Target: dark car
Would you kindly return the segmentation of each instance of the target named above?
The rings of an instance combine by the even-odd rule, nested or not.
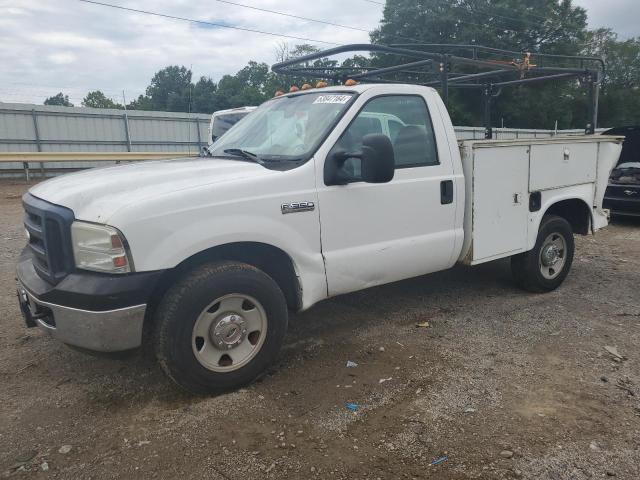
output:
[[[621,135],[625,136],[622,152],[617,165],[612,171],[603,204],[604,208],[610,209],[612,215],[640,217],[640,126],[614,128],[602,133],[606,135]]]

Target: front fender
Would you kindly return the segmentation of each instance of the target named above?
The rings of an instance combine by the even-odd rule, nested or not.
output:
[[[303,289],[303,308],[314,302],[326,297],[326,279],[320,245],[320,226],[318,209],[283,215],[281,207],[284,203],[308,201],[318,203],[313,178],[313,165],[304,165],[295,170],[257,179],[252,182],[232,182],[177,192],[134,205],[120,211],[109,222],[121,230],[129,243],[136,271],[149,271],[173,268],[194,255],[215,247],[238,242],[257,242],[273,246],[285,252],[291,258]]]
[[[172,233],[153,245],[149,250],[140,252],[132,249],[136,269],[147,270],[159,268],[172,268],[198,253],[216,247],[239,242],[254,242],[266,244],[284,251],[291,259],[302,288],[302,308],[306,308],[326,296],[326,282],[324,265],[319,245],[314,245],[298,231],[285,223],[269,218],[252,215],[219,216],[213,224],[193,224]],[[252,227],[250,228],[238,228],[239,225]]]

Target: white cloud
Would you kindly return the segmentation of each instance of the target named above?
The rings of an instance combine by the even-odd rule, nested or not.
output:
[[[199,26],[189,23],[82,3],[75,0],[59,0],[55,2],[22,1],[19,8],[4,8],[0,0],[0,62],[12,68],[0,69],[0,99],[7,101],[40,103],[47,97],[61,91],[68,93],[74,103],[78,103],[88,90],[101,89],[109,96],[121,98],[123,88],[129,99],[141,94],[154,73],[165,66],[175,64],[192,67],[195,79],[203,75],[218,79],[226,73],[234,73],[252,59],[274,64],[276,46],[283,38],[223,28]],[[115,4],[156,12],[337,43],[368,42],[367,33],[279,16],[213,1],[203,2],[164,0],[112,0]],[[239,0],[254,6],[370,29],[377,25],[382,7],[359,0],[352,0],[348,3],[326,2],[307,3],[294,0]],[[303,42],[290,40],[292,44]]]
[[[66,65],[74,63],[77,58],[73,53],[69,52],[57,52],[59,53],[54,53],[47,56],[47,59],[51,62],[57,65]]]
[[[619,34],[622,39],[626,38],[640,36],[640,30],[638,26],[638,18],[640,18],[640,1],[636,0],[577,0],[577,4],[587,9],[589,22],[589,26],[592,28],[604,27],[611,28]]]
[[[38,0],[0,1],[0,63],[5,67],[0,70],[0,101],[41,103],[46,97],[63,90],[77,105],[88,90],[101,89],[109,96],[120,99],[124,89],[129,99],[141,94],[154,73],[161,68],[174,64],[192,67],[194,77],[209,76],[217,80],[226,73],[234,73],[252,60],[274,63],[276,45],[283,40],[293,44],[302,42],[226,28],[198,26],[190,23],[82,3],[77,0],[44,1]],[[156,12],[337,43],[366,43],[369,39],[367,33],[260,12],[211,0],[204,2],[184,0],[104,0],[128,7]],[[240,3],[370,30],[376,27],[381,17],[382,6],[362,0],[308,2],[297,0],[234,0]],[[635,34],[634,20],[640,16],[640,3],[636,0],[578,0],[578,4],[589,8],[591,26],[609,25],[627,36]]]

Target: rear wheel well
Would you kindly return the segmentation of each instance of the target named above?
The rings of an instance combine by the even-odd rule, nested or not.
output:
[[[591,225],[591,212],[589,207],[583,200],[577,199],[570,199],[558,202],[549,207],[545,213],[545,215],[556,215],[565,219],[571,226],[574,233],[585,235],[589,233]]]
[[[289,308],[295,311],[300,310],[302,303],[301,287],[291,258],[282,250],[271,245],[255,242],[238,242],[214,247],[196,254],[185,260],[175,267],[164,272],[157,285],[149,301],[145,323],[150,324],[149,319],[153,317],[156,307],[167,290],[175,283],[178,278],[198,265],[205,263],[224,260],[242,262],[253,266],[263,271],[275,281],[283,292]]]

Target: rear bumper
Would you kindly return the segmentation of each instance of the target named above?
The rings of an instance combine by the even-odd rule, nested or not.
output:
[[[18,296],[20,307],[28,327],[38,327],[57,339],[67,344],[90,350],[105,352],[123,351],[139,347],[142,341],[142,331],[147,305],[163,271],[135,273],[124,275],[109,275],[78,271],[70,274],[57,284],[53,285],[42,279],[35,271],[30,252],[26,249],[21,256],[16,270],[18,285]]]

